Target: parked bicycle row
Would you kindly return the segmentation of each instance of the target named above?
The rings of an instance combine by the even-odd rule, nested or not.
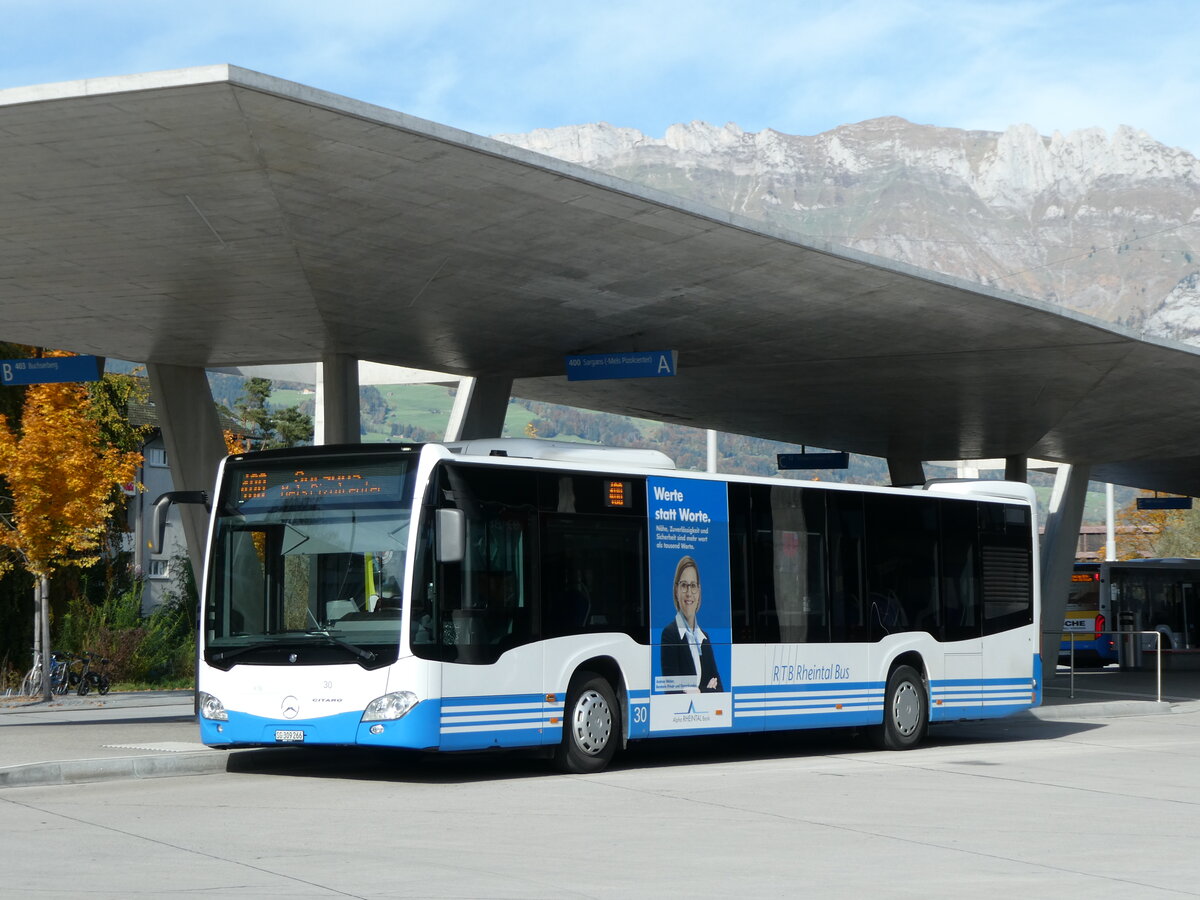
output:
[[[53,694],[64,695],[71,691],[83,697],[93,690],[102,695],[110,691],[110,679],[107,669],[110,660],[87,651],[77,654],[64,651],[53,651],[51,655],[50,676],[50,687]],[[41,663],[40,659],[35,659],[34,665],[26,675],[23,681],[21,693],[28,696],[35,696],[43,690]]]

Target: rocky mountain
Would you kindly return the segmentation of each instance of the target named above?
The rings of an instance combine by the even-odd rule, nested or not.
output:
[[[1110,135],[1098,128],[1045,137],[1028,125],[1014,125],[1002,133],[934,127],[890,116],[841,127],[811,137],[771,131],[746,132],[731,123],[719,128],[702,122],[672,125],[661,139],[631,129],[593,124],[495,136],[500,140],[787,229],[803,240],[843,246],[1057,304],[1153,335],[1200,344],[1200,160],[1184,150],[1163,146],[1144,132],[1123,126]]]

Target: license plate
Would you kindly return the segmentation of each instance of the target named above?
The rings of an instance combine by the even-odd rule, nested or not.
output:
[[[304,739],[304,732],[299,730],[277,730],[275,733],[275,740],[278,742],[302,742]]]

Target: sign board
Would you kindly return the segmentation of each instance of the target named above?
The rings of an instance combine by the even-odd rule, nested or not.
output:
[[[100,376],[100,360],[95,356],[77,356],[0,360],[0,386],[14,386],[50,383],[96,381]]]
[[[674,376],[677,371],[677,350],[636,351],[568,356],[566,360],[566,376],[569,381],[660,377]]]
[[[849,464],[849,452],[806,452],[804,453],[777,454],[777,465],[780,470],[813,469],[847,469]]]
[[[1143,497],[1137,499],[1137,509],[1142,510],[1161,510],[1192,509],[1192,498],[1188,497]]]
[[[673,477],[650,477],[646,481],[651,595],[650,664],[652,683],[648,708],[640,720],[635,709],[630,731],[635,734],[721,731],[733,728],[732,681],[733,672],[729,522],[727,491],[725,483]]]

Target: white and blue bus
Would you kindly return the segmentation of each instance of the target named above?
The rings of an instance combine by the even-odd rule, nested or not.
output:
[[[345,745],[459,752],[492,748],[546,748],[565,772],[600,771],[626,742],[663,736],[840,727],[866,730],[879,748],[906,749],[919,744],[931,722],[1001,716],[1036,706],[1041,696],[1035,500],[1028,485],[1004,482],[941,483],[913,490],[681,472],[662,453],[518,439],[445,443],[314,447],[235,455],[223,462],[214,495],[202,604],[198,682],[201,738],[208,746]]]

